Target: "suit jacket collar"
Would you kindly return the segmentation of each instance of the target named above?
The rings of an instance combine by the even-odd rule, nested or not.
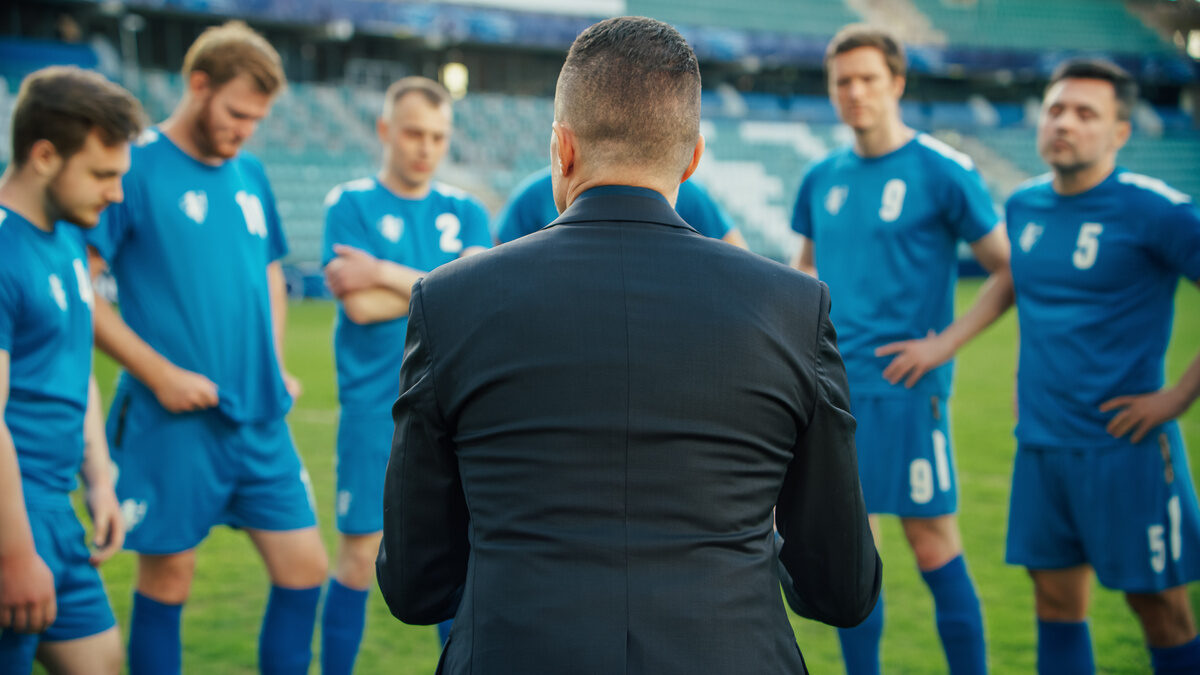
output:
[[[656,224],[696,231],[678,215],[663,195],[651,189],[633,186],[606,185],[593,188],[580,195],[562,214],[546,227],[582,222],[611,221],[640,222]]]

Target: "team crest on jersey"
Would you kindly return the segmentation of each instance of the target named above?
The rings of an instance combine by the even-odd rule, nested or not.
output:
[[[248,232],[265,240],[268,236],[264,210],[261,201],[258,196],[244,191],[237,191],[235,199],[241,208]]]
[[[391,214],[389,214],[382,217],[378,224],[378,229],[383,237],[394,243],[398,242],[402,235],[404,230],[404,223],[403,219]]]
[[[120,504],[120,509],[125,525],[127,531],[132,531],[144,518],[147,511],[147,505],[144,500],[126,499]]]
[[[830,189],[825,198],[825,207],[830,215],[837,215],[840,211],[845,202],[848,195],[848,186],[840,185]]]
[[[179,205],[184,214],[189,218],[198,224],[203,224],[206,218],[208,205],[206,192],[200,190],[187,191],[180,200]]]
[[[48,278],[51,294],[61,311],[67,311],[67,302],[66,295],[61,278],[56,274],[51,274]]]
[[[1029,221],[1022,231],[1019,237],[1018,244],[1022,251],[1028,253],[1041,237],[1044,230],[1043,226],[1037,224]]]

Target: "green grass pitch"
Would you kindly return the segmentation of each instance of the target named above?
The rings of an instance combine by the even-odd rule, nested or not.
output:
[[[1031,586],[1023,570],[1002,563],[1011,463],[1014,451],[1012,403],[1016,324],[1012,311],[960,353],[952,402],[953,442],[960,481],[960,518],[968,561],[984,606],[990,665],[996,673],[1033,673],[1035,660]],[[192,595],[184,613],[184,671],[199,673],[255,673],[258,629],[269,583],[248,538],[226,528],[216,528],[200,549]],[[287,358],[290,370],[303,380],[304,392],[290,415],[291,430],[312,477],[319,508],[320,528],[332,558],[336,542],[333,518],[335,436],[337,409],[331,349],[333,305],[326,302],[302,302],[291,305],[288,323]],[[934,627],[930,595],[920,579],[902,533],[894,519],[884,519],[881,550],[888,599],[882,657],[885,673],[943,673],[946,668]],[[370,601],[368,622],[357,673],[432,673],[437,662],[438,646],[434,627],[407,627],[392,619],[376,590]],[[1119,594],[1096,587],[1090,616],[1099,673],[1142,673],[1150,671],[1139,628]],[[1174,335],[1168,360],[1168,380],[1173,383],[1200,347],[1200,290],[1185,282],[1178,293]],[[792,617],[797,637],[812,672],[835,673],[842,671],[834,629]],[[126,552],[106,563],[102,571],[126,640],[130,612],[135,556]],[[1200,454],[1200,408],[1198,404],[1180,420],[1194,467]],[[109,359],[98,354],[96,370],[107,403],[118,370]],[[960,312],[978,291],[978,281],[963,281],[958,296]],[[1193,604],[1200,602],[1200,585],[1193,585]]]

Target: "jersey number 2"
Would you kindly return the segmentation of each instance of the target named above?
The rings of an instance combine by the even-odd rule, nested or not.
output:
[[[439,241],[439,246],[444,252],[449,253],[456,254],[461,252],[463,248],[463,243],[459,236],[460,235],[461,223],[458,217],[452,213],[443,213],[436,218],[435,223],[435,227],[441,234]]]
[[[1098,253],[1099,242],[1098,238],[1103,230],[1103,225],[1096,223],[1084,223],[1080,229],[1077,241],[1077,245],[1072,258],[1073,264],[1077,269],[1084,270],[1091,268],[1094,264]]]

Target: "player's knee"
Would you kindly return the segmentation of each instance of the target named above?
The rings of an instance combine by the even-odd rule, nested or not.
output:
[[[139,555],[137,586],[138,591],[144,595],[164,604],[183,604],[188,598],[195,568],[195,556],[193,551],[168,555]]]
[[[335,574],[340,583],[352,588],[368,588],[372,583],[375,576],[375,563],[378,552],[378,540],[366,541],[356,538],[348,538],[343,540],[338,554],[337,567]]]
[[[924,571],[938,569],[961,553],[961,540],[952,521],[941,519],[905,519],[903,523],[903,528],[919,568]]]
[[[1193,638],[1196,633],[1195,623],[1186,589],[1179,587],[1156,593],[1127,593],[1125,597],[1129,606],[1138,617],[1150,643],[1156,645],[1166,645],[1181,644]]]
[[[89,670],[85,672],[106,673],[112,675],[119,675],[124,665],[124,652],[121,641],[118,634],[114,633],[113,640],[106,640],[104,645],[97,655],[95,670]]]
[[[1043,621],[1060,622],[1079,622],[1085,620],[1087,608],[1087,599],[1086,594],[1080,593],[1072,586],[1052,583],[1034,574],[1035,602],[1035,608],[1036,616]]]
[[[327,554],[319,539],[315,539],[313,543],[303,547],[302,554],[290,560],[281,576],[286,578],[274,579],[275,583],[288,587],[305,588],[322,585],[328,576],[329,572],[329,563]]]

